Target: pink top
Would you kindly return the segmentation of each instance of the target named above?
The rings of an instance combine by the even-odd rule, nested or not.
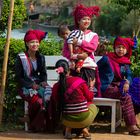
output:
[[[86,30],[84,33],[83,39],[82,40],[78,40],[77,45],[81,47],[86,53],[87,51],[89,55],[93,60],[94,58],[94,52],[96,51],[98,44],[98,35],[90,30]],[[66,42],[65,40],[64,45],[62,52],[62,55],[68,59],[70,59],[70,53]]]

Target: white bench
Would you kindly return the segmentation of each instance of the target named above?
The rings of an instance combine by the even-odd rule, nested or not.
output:
[[[120,124],[121,120],[121,114],[120,105],[120,101],[116,99],[100,98],[94,98],[93,102],[98,106],[110,106],[111,108],[112,113],[111,114],[111,132],[113,133],[115,132],[115,128]],[[60,59],[64,59],[68,60],[62,56],[45,56],[47,72],[48,76],[48,81],[47,81],[50,86],[54,86],[52,85],[58,81],[58,74],[56,72],[54,67],[56,62]],[[25,101],[24,107],[25,115],[25,116],[28,115],[28,102]],[[28,126],[26,121],[25,124],[25,131],[28,131]],[[96,62],[102,57],[100,56],[96,56],[95,59]],[[17,99],[21,99],[21,97],[17,96]],[[119,118],[116,117],[118,113],[119,115],[120,113]],[[118,107],[119,109],[116,108]]]

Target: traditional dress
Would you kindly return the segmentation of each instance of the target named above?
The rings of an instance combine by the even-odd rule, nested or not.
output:
[[[133,104],[131,98],[131,96],[127,93],[123,93],[123,91],[122,89],[125,82],[125,81],[129,81],[129,82],[131,86],[132,80],[132,74],[130,68],[130,63],[131,65],[130,58],[130,57],[132,53],[132,49],[134,44],[133,40],[128,39],[124,39],[120,37],[117,37],[114,43],[114,48],[118,46],[118,45],[122,45],[126,47],[127,49],[127,53],[126,55],[122,57],[118,57],[115,53],[109,53],[105,56],[102,57],[97,63],[99,69],[99,73],[101,82],[101,88],[102,96],[105,97],[109,98],[120,99],[121,103],[122,110],[125,122],[127,126],[129,126],[136,125],[136,121],[135,116]]]
[[[49,100],[51,92],[51,88],[48,86],[44,87],[40,84],[43,82],[46,82],[47,84],[47,76],[45,64],[45,57],[37,51],[36,54],[36,60],[31,60],[29,55],[28,53],[28,49],[29,49],[26,45],[27,50],[26,52],[22,52],[17,55],[16,63],[15,64],[16,68],[16,72],[15,72],[18,85],[18,92],[22,99],[27,101],[29,104],[28,108],[29,112],[29,129],[33,131],[44,131],[49,128],[50,128],[49,123],[51,121],[48,121],[49,119],[47,111],[47,107]],[[26,43],[30,41],[31,40],[38,40],[39,42],[45,37],[46,33],[42,31],[38,30],[29,30],[26,34],[24,38],[24,40]],[[39,89],[34,89],[33,86],[34,84],[38,84],[39,85]]]
[[[93,93],[89,91],[85,81],[78,77],[67,77],[66,81],[67,83],[67,88],[65,93],[64,94],[64,106],[62,112],[62,122],[65,126],[73,128],[83,128],[88,126],[92,123],[94,119],[97,114],[98,110],[94,104],[93,103],[93,97],[94,97]],[[50,109],[50,115],[54,121],[55,120],[56,117],[57,107],[59,104],[59,94],[58,90],[59,86],[59,83],[56,83],[53,87],[52,92],[49,109]]]

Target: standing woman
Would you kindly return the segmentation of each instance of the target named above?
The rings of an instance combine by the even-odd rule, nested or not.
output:
[[[50,116],[55,124],[55,122],[58,115],[56,115],[56,112],[58,112],[60,118],[65,127],[66,127],[65,132],[65,138],[72,138],[76,135],[72,135],[71,132],[72,128],[82,128],[82,133],[84,138],[89,138],[90,136],[89,132],[87,127],[91,125],[98,112],[97,108],[93,103],[93,99],[94,95],[93,92],[89,91],[88,87],[85,81],[79,77],[74,76],[70,76],[70,71],[68,63],[66,60],[60,59],[62,60],[57,61],[56,66],[57,69],[56,70],[59,75],[59,81],[53,86],[49,109],[50,115]],[[60,122],[59,121],[58,119],[56,123]]]
[[[50,89],[50,93],[51,93],[51,89],[49,87],[47,83],[47,75],[45,65],[45,59],[44,55],[40,54],[39,51],[39,46],[42,39],[44,39],[47,34],[48,33],[38,30],[28,30],[25,35],[24,39],[26,50],[25,52],[22,52],[17,55],[16,64],[15,62],[16,70],[16,77],[18,85],[18,92],[22,99],[27,101],[29,104],[28,109],[29,107],[29,113],[28,111],[29,117],[29,129],[34,132],[40,131],[44,131],[46,129],[47,119],[47,115],[46,110],[47,100],[49,100],[45,94],[46,92],[47,94],[47,89]]]
[[[82,39],[80,39],[74,38],[73,43],[75,45],[77,45],[85,51],[85,55],[86,54],[95,61],[94,58],[94,53],[96,50],[98,46],[99,41],[98,38],[99,40],[98,34],[88,29],[91,24],[91,18],[94,16],[98,16],[100,10],[98,6],[85,7],[84,5],[80,4],[81,5],[77,5],[74,10],[73,13],[75,25],[75,29],[80,30],[84,33],[83,34]],[[97,67],[95,71],[95,69],[88,68],[86,67],[82,67],[80,73],[81,74],[74,72],[74,74],[78,75],[87,82],[89,89],[92,90],[94,89],[94,86],[92,85],[90,85],[90,80],[95,81],[97,90],[98,91],[98,95],[96,96],[100,96],[100,82],[98,74],[98,70]],[[79,54],[74,54],[72,58],[73,59],[84,59],[86,58],[81,58],[81,55]]]

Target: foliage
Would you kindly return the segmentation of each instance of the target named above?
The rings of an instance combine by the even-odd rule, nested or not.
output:
[[[115,36],[113,35],[119,35],[120,33],[120,28],[121,28],[120,24],[122,20],[125,15],[125,12],[123,12],[124,10],[122,9],[125,9],[121,7],[117,8],[115,5],[111,4],[112,5],[107,5],[102,8],[102,10],[101,14],[97,20],[96,23],[95,28],[97,33],[101,35],[103,31],[105,34],[106,35],[108,36],[109,35]]]
[[[127,14],[129,14],[133,12],[133,18],[134,16],[133,23],[133,27],[132,25],[133,31],[133,35],[134,35],[138,36],[140,31],[140,20],[139,22],[140,18],[140,0],[122,0],[124,1],[120,0],[108,0],[109,2],[117,4],[116,6],[123,6],[124,7]]]
[[[18,53],[24,51],[25,49],[24,45],[24,41],[23,40],[15,39],[11,39],[10,42],[9,57],[8,61],[7,76],[6,86],[5,95],[4,102],[5,100],[4,109],[4,115],[3,117],[4,121],[16,122],[19,116],[23,116],[23,101],[18,102],[16,99],[16,95],[18,95],[16,87],[15,73],[15,69],[14,65],[16,57]],[[60,55],[61,49],[60,43],[54,37],[53,39],[51,34],[49,34],[49,36],[48,41],[42,41],[40,45],[40,52],[45,55]],[[4,44],[6,43],[6,39],[4,38],[0,38],[0,70],[1,72],[3,62],[4,54],[3,55],[4,49]]]
[[[26,9],[24,4],[24,0],[15,0],[14,9],[13,20],[12,25],[12,29],[18,28],[22,27],[23,22],[26,16]],[[0,36],[2,36],[2,34],[6,31],[8,24],[8,17],[10,10],[10,0],[3,0],[2,15],[2,17],[0,19],[0,26],[1,24],[0,29]]]
[[[138,0],[109,0],[110,2],[115,3],[119,5],[121,5],[125,7],[128,14],[129,12],[130,14],[131,10],[140,10],[140,1]]]
[[[138,77],[139,76],[140,78],[140,60],[139,62],[140,58],[140,40],[138,40],[138,48],[135,50],[133,50],[133,54],[131,58],[132,65],[131,66],[131,70],[133,71],[133,75],[134,77]]]

